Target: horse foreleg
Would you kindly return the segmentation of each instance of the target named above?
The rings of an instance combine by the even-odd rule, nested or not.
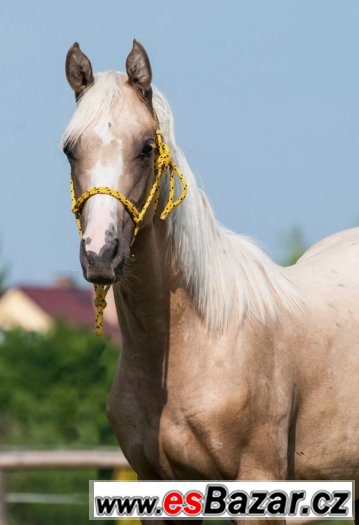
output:
[[[243,449],[239,458],[239,467],[237,475],[237,481],[243,482],[249,480],[256,481],[273,481],[288,480],[288,474],[287,442],[285,432],[277,442],[268,443],[268,448],[264,449],[262,444],[265,443],[265,435],[258,440],[254,440]],[[245,518],[231,519],[235,525],[275,525],[286,524],[286,519],[249,519]],[[255,436],[260,436],[261,431],[259,429]]]

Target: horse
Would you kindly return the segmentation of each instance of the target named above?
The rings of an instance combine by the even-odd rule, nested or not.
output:
[[[153,86],[150,60],[143,46],[135,40],[126,61],[126,73],[111,71],[94,75],[90,61],[76,42],[69,50],[66,59],[66,75],[78,103],[62,139],[70,164],[76,198],[92,187],[113,187],[139,208],[146,203],[153,184],[157,151],[156,130],[160,131],[174,161],[187,181],[187,198],[162,221],[161,214],[171,188],[166,176],[162,177],[157,202],[151,201],[141,223],[136,225],[128,208],[110,194],[95,194],[85,202],[79,217],[83,233],[80,245],[80,259],[85,279],[98,285],[112,284],[123,345],[107,406],[108,416],[123,453],[141,480],[359,480],[359,387],[359,228],[355,228],[330,236],[309,249],[294,266],[280,267],[250,239],[227,230],[217,222],[205,193],[201,190],[175,138],[173,114],[164,96]],[[133,243],[134,227],[138,226],[138,235]]]

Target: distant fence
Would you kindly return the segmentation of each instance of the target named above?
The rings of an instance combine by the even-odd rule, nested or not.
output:
[[[72,495],[46,495],[46,501],[41,495],[33,494],[6,494],[5,477],[5,472],[12,470],[41,469],[72,468],[70,469],[95,468],[104,468],[121,470],[130,468],[123,454],[118,450],[57,450],[53,451],[18,451],[0,452],[0,525],[6,525],[6,502],[19,503],[46,503],[71,504],[80,502]]]

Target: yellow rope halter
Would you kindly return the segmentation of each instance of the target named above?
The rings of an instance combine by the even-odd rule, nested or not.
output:
[[[80,220],[80,214],[84,205],[90,197],[100,194],[109,195],[121,202],[131,217],[135,225],[134,233],[131,242],[131,247],[134,242],[146,212],[154,198],[155,211],[156,211],[159,198],[161,177],[169,170],[169,196],[167,204],[161,214],[160,219],[165,220],[170,212],[176,207],[180,205],[186,196],[187,190],[187,183],[179,167],[172,161],[170,150],[163,140],[161,132],[158,128],[156,132],[156,144],[158,152],[155,159],[155,170],[154,181],[145,203],[141,210],[138,210],[134,204],[122,194],[116,190],[105,186],[101,186],[93,187],[86,191],[76,200],[73,183],[71,179],[71,189],[72,211],[75,215],[78,229],[80,236],[82,236],[82,230]],[[95,295],[94,304],[96,312],[95,325],[95,333],[102,336],[103,320],[103,314],[107,305],[106,300],[107,293],[111,285],[102,285],[94,284]],[[181,194],[178,199],[175,199],[175,173],[180,181],[182,188]]]

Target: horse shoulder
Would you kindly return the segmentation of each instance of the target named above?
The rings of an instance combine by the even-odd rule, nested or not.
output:
[[[248,475],[253,479],[263,476],[280,479],[287,474],[288,433],[291,422],[293,387],[291,364],[287,353],[278,342],[278,327],[270,326],[247,320],[237,333],[237,339],[210,341],[208,334],[201,345],[196,345],[196,351],[190,367],[181,369],[181,359],[170,363],[167,404],[162,415],[160,438],[164,457],[172,463],[194,467],[198,463],[206,466],[201,475],[236,479]],[[175,379],[182,376],[181,386]],[[186,443],[186,451],[181,447],[181,443]]]

